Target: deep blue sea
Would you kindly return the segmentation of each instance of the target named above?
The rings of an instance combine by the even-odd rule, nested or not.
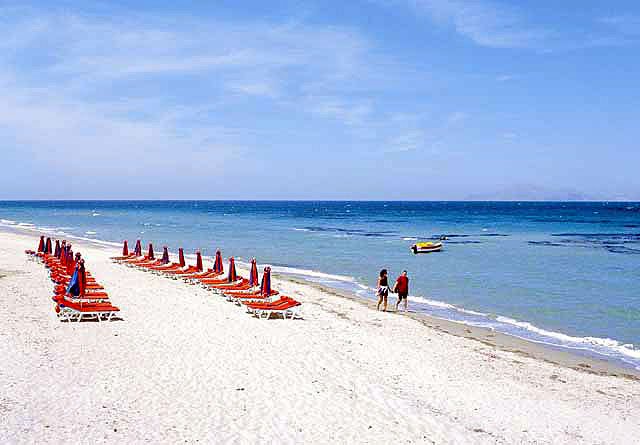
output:
[[[387,267],[393,280],[405,268],[410,275],[410,309],[439,317],[487,327],[530,340],[610,360],[640,369],[640,203],[496,202],[459,202],[183,201],[28,201],[24,202],[0,202],[0,224],[7,226],[17,226],[63,238],[80,237],[121,246],[122,240],[152,242],[158,248],[166,244],[174,253],[180,246],[192,253],[197,248],[210,257],[219,247],[224,255],[245,259],[256,256],[260,266],[272,264],[275,271],[349,291],[372,300],[378,271]],[[446,234],[445,249],[438,253],[413,255],[408,248],[417,241],[436,239]]]

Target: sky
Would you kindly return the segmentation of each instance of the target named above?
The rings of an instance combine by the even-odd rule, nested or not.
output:
[[[373,0],[329,1],[114,1],[0,2],[0,148],[3,170],[0,180],[0,199],[285,199],[370,200],[553,199],[640,200],[640,1]]]

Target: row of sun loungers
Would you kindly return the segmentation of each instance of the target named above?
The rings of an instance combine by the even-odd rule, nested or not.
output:
[[[127,241],[124,241],[123,251],[121,256],[110,258],[116,262],[134,268],[177,280],[182,280],[191,285],[198,285],[224,297],[229,301],[246,308],[248,312],[259,318],[269,318],[273,315],[279,315],[285,318],[297,318],[299,314],[301,303],[287,296],[280,296],[278,292],[271,289],[271,268],[265,266],[262,279],[260,281],[255,257],[251,262],[249,277],[243,278],[237,274],[234,257],[230,257],[228,272],[225,277],[222,259],[220,251],[216,251],[213,267],[205,271],[200,251],[196,252],[196,265],[186,265],[183,248],[178,249],[178,262],[171,264],[167,247],[163,247],[163,256],[157,260],[151,242],[146,255],[142,253],[141,241],[137,240],[133,253],[129,253]]]
[[[45,243],[44,236],[41,237],[37,251],[26,250],[26,254],[43,263],[45,267],[49,269],[50,277],[54,284],[54,295],[52,299],[56,304],[55,309],[59,318],[64,321],[81,321],[85,319],[93,319],[98,321],[115,319],[120,309],[110,303],[108,295],[85,268],[85,265],[80,253],[73,254],[72,246],[64,241],[55,240],[55,252],[52,248],[52,243],[49,237]]]

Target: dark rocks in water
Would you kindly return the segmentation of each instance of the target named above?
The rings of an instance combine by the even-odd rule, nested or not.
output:
[[[560,247],[564,246],[563,244],[551,242],[549,241],[528,241],[528,244],[534,245],[549,246],[556,246]]]
[[[311,232],[330,232],[353,236],[374,237],[388,237],[393,236],[397,233],[393,231],[383,231],[369,232],[362,229],[348,229],[332,227],[310,226],[306,226],[303,228]]]
[[[444,234],[432,235],[429,239],[440,240],[445,240],[451,238],[476,237],[508,237],[508,234],[492,233],[481,233],[479,234]]]
[[[632,233],[555,233],[550,236],[559,237],[572,237],[595,238],[593,239],[602,238],[621,238],[636,239],[640,239],[640,234]]]
[[[611,253],[634,254],[640,254],[640,250],[625,246],[631,244],[640,244],[640,234],[634,233],[556,233],[550,235],[553,237],[562,237],[564,238],[553,242],[549,241],[529,241],[528,243],[534,245],[561,246],[570,246],[595,249],[604,249]]]
[[[634,249],[622,246],[605,246],[605,247],[609,252],[613,253],[634,254],[640,254],[640,249]]]

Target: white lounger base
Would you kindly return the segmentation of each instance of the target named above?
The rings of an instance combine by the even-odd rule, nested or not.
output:
[[[61,308],[60,312],[56,315],[63,321],[69,321],[67,322],[75,321],[80,322],[84,318],[96,318],[99,322],[103,320],[107,321],[111,321],[114,316],[117,316],[117,311],[91,311],[93,312],[79,311],[68,308]]]
[[[286,309],[255,309],[249,308],[248,312],[252,312],[257,318],[265,319],[269,319],[272,314],[278,314],[282,315],[283,319],[289,318],[292,320],[296,318],[301,318],[300,313],[301,306],[299,305],[294,307]]]

